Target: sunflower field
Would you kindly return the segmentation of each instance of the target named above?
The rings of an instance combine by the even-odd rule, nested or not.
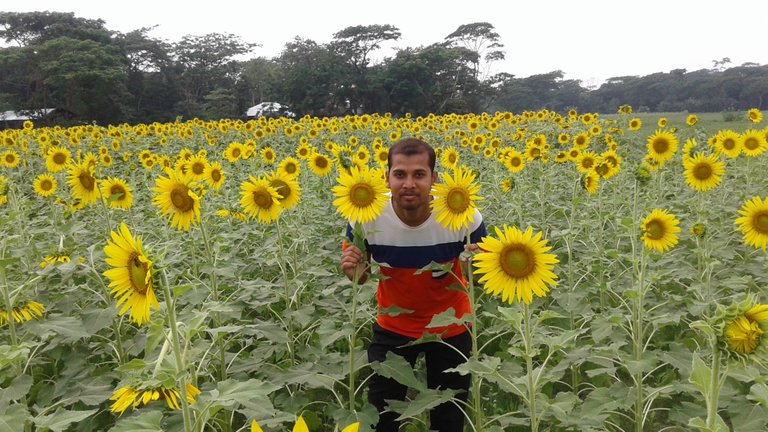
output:
[[[721,123],[706,115],[640,115],[623,105],[617,114],[534,112],[396,118],[388,114],[325,118],[234,120],[39,128],[28,122],[23,129],[0,131],[0,431],[358,431],[369,431],[379,415],[366,401],[367,381],[374,371],[410,386],[408,401],[390,403],[410,431],[428,431],[427,411],[440,403],[454,401],[465,411],[468,431],[760,431],[768,424],[767,341],[761,339],[768,326],[768,129],[759,110],[749,110],[740,121]],[[457,370],[472,376],[471,394],[465,404],[452,391],[427,389],[425,372],[396,357],[369,365],[365,351],[376,314],[375,277],[361,285],[350,282],[338,267],[347,219],[376,218],[390,144],[407,137],[419,137],[435,147],[441,180],[433,195],[450,198],[433,207],[452,229],[463,229],[466,209],[480,208],[489,233],[477,254],[465,253],[476,273],[466,288],[476,313],[457,318],[451,309],[432,318],[433,326],[471,322],[474,352]]]

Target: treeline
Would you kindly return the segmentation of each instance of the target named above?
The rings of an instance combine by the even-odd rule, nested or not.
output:
[[[265,100],[285,103],[298,115],[332,116],[356,113],[389,112],[399,116],[409,112],[416,115],[489,111],[519,111],[546,108],[561,111],[574,108],[580,111],[615,112],[618,105],[629,104],[639,110],[704,112],[764,108],[768,94],[768,65],[748,64],[727,68],[728,58],[714,63],[714,68],[688,72],[682,68],[666,73],[612,78],[598,88],[584,88],[582,81],[565,79],[563,70],[521,78],[508,73],[488,74],[494,62],[505,58],[504,48],[491,23],[464,24],[440,41],[428,46],[402,48],[393,56],[377,62],[372,60],[383,43],[400,39],[401,32],[392,25],[353,26],[338,31],[329,43],[322,44],[301,37],[286,43],[278,57],[245,59],[256,45],[230,34],[188,35],[176,43],[150,37],[151,27],[123,33],[106,29],[104,21],[80,18],[71,13],[47,12],[13,13],[0,11],[0,37],[8,46],[0,48],[0,111],[47,108],[58,108],[70,114],[70,121],[102,123],[169,121],[196,117],[206,119],[242,117],[248,107]]]

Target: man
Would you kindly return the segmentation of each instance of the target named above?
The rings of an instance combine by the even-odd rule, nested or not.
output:
[[[471,351],[471,339],[466,326],[455,324],[443,327],[427,328],[433,317],[450,308],[454,308],[457,318],[471,312],[459,256],[465,248],[465,231],[452,232],[436,222],[430,207],[432,185],[437,181],[434,150],[425,142],[414,138],[406,138],[394,144],[389,151],[386,180],[392,196],[381,215],[374,221],[363,225],[368,256],[382,265],[380,271],[383,277],[378,281],[377,300],[379,310],[373,328],[373,337],[368,352],[369,362],[384,361],[389,351],[402,356],[413,366],[420,352],[425,354],[428,388],[460,389],[459,398],[466,401],[471,377],[444,371],[463,363]],[[398,430],[397,413],[385,412],[388,399],[405,400],[407,388],[392,379],[374,375],[369,382],[369,402],[377,408],[381,416],[376,431],[394,432]],[[464,416],[454,403],[445,403],[430,411],[430,429],[444,432],[463,431]],[[369,269],[360,250],[345,241],[340,263],[342,269],[350,280],[357,274],[361,283],[367,280]],[[475,245],[486,233],[481,214],[476,210],[470,229],[470,249],[477,249]],[[431,342],[405,347],[404,345],[421,337],[425,332],[439,334],[445,343]],[[433,270],[415,273],[433,261],[451,265],[453,273]],[[397,307],[397,314],[386,314],[387,309]],[[352,227],[347,225],[347,237],[352,239]]]

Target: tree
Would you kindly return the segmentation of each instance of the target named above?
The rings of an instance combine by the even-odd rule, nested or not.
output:
[[[494,31],[494,26],[487,22],[476,22],[478,23],[465,24],[461,25],[453,32],[445,38],[446,43],[452,46],[462,46],[477,54],[473,69],[475,78],[484,81],[490,72],[490,66],[494,61],[503,60],[506,54],[501,49],[505,46],[499,42],[500,37],[498,33]],[[481,67],[481,60],[485,60],[485,64]]]
[[[101,19],[93,20],[75,17],[73,13],[53,12],[26,12],[22,13],[6,12],[0,12],[0,37],[8,43],[14,42],[20,46],[24,46],[43,43],[46,41],[62,37],[80,40],[91,40],[103,44],[109,44],[112,33],[104,27],[105,22]]]

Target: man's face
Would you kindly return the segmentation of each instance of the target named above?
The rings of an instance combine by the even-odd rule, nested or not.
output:
[[[393,202],[398,207],[406,211],[423,210],[429,207],[430,195],[431,188],[437,179],[437,174],[430,169],[428,153],[419,153],[412,155],[397,154],[392,156],[390,169],[386,174],[387,185],[391,188]]]

